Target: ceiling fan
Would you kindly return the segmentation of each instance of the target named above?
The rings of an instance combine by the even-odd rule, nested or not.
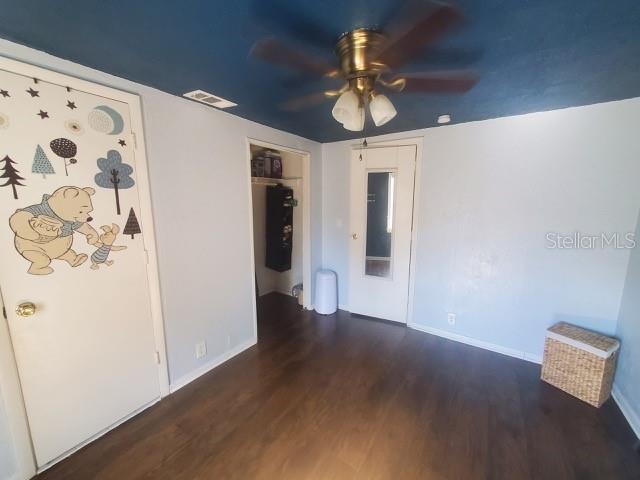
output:
[[[451,29],[461,23],[463,18],[461,12],[451,5],[428,0],[413,0],[398,10],[393,20],[383,28],[356,28],[339,36],[334,48],[338,61],[337,65],[315,56],[298,47],[287,45],[272,37],[259,40],[252,49],[253,55],[271,63],[285,66],[304,72],[332,79],[342,80],[344,84],[340,88],[318,92],[313,94],[288,100],[282,106],[285,110],[296,111],[319,104],[329,98],[337,98],[331,115],[349,131],[362,131],[365,123],[365,112],[367,107],[376,126],[384,125],[396,116],[396,109],[382,91],[422,93],[463,93],[472,88],[478,80],[477,74],[466,70],[411,73],[393,73],[397,68],[406,64],[422,53],[426,46],[434,42]],[[303,19],[293,33],[304,34],[303,27],[315,33],[322,28],[311,24],[308,19]]]

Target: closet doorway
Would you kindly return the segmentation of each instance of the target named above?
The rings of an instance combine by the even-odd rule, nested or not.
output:
[[[274,297],[278,295],[296,297],[301,308],[311,309],[310,222],[310,153],[249,138],[248,143],[248,166],[252,209],[253,269],[255,288],[254,300],[256,325],[259,315],[260,299],[268,295]],[[283,297],[282,301],[292,301]]]

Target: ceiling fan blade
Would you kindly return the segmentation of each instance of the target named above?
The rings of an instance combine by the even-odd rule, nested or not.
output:
[[[412,65],[422,64],[429,66],[425,68],[438,68],[447,69],[468,68],[472,65],[477,63],[484,56],[484,51],[479,48],[462,48],[429,46],[424,49],[417,58],[411,61]]]
[[[280,108],[285,111],[294,112],[319,105],[329,98],[333,97],[337,91],[329,91],[325,92],[318,92],[303,96],[290,99],[280,105]]]
[[[258,57],[271,63],[284,66],[308,73],[331,76],[338,73],[336,68],[327,61],[313,56],[300,49],[286,45],[272,38],[267,38],[259,40],[255,43],[251,50],[251,55]]]
[[[331,71],[323,77],[311,76],[307,74],[297,72],[285,78],[281,81],[281,85],[288,90],[296,90],[301,88],[310,84],[318,84],[318,89],[325,88],[331,88],[335,85],[334,81],[344,81],[338,74],[337,69],[334,76]]]
[[[309,14],[309,10],[302,8],[293,1],[287,0],[253,0],[251,7],[253,16],[257,22],[267,27],[272,33],[285,35],[305,43],[325,49],[332,48],[340,32],[334,32],[325,28]]]
[[[406,63],[412,58],[420,53],[426,45],[432,43],[454,27],[462,22],[463,16],[458,9],[448,4],[432,1],[423,1],[411,0],[405,6],[385,31],[389,38],[386,46],[382,47],[377,59],[391,68],[395,68]]]
[[[463,93],[471,89],[477,82],[479,77],[476,73],[468,71],[462,71],[444,72],[439,72],[412,73],[404,74],[398,74],[390,81],[381,83],[389,88],[399,91],[406,92],[445,93]]]

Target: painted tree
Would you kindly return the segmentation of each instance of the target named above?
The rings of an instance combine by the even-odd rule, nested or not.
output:
[[[135,183],[131,176],[133,169],[130,165],[122,162],[122,158],[119,152],[115,150],[108,150],[106,158],[98,158],[97,163],[100,172],[95,175],[95,181],[97,185],[103,188],[114,189],[117,215],[121,214],[119,195],[119,190],[133,187]]]
[[[141,231],[138,220],[133,209],[131,207],[128,218],[123,231],[123,235],[130,235],[133,240],[135,234],[140,234]]]
[[[55,172],[52,165],[41,146],[37,145],[32,166],[32,173],[38,173],[43,175],[41,176],[45,179],[47,174],[55,174]]]
[[[25,179],[19,175],[19,171],[13,166],[17,163],[14,161],[7,155],[0,162],[4,162],[4,165],[0,168],[4,173],[0,177],[7,179],[5,183],[0,186],[1,187],[7,186],[11,186],[13,191],[13,195],[14,199],[18,199],[18,195],[17,191],[16,186],[26,186],[22,183],[19,182]]]
[[[76,156],[77,152],[77,147],[75,143],[68,139],[64,138],[59,138],[51,141],[50,146],[51,150],[58,156],[64,159],[65,174],[68,176],[68,166],[77,163],[77,161],[74,157]]]

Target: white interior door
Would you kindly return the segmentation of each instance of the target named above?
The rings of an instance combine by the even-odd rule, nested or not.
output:
[[[350,260],[349,303],[351,312],[383,319],[406,323],[407,316],[413,203],[416,146],[395,146],[353,150],[351,161],[351,237]]]
[[[0,70],[0,284],[38,466],[45,465],[161,396],[143,237],[145,226],[139,217],[140,209],[129,107],[125,103]]]

